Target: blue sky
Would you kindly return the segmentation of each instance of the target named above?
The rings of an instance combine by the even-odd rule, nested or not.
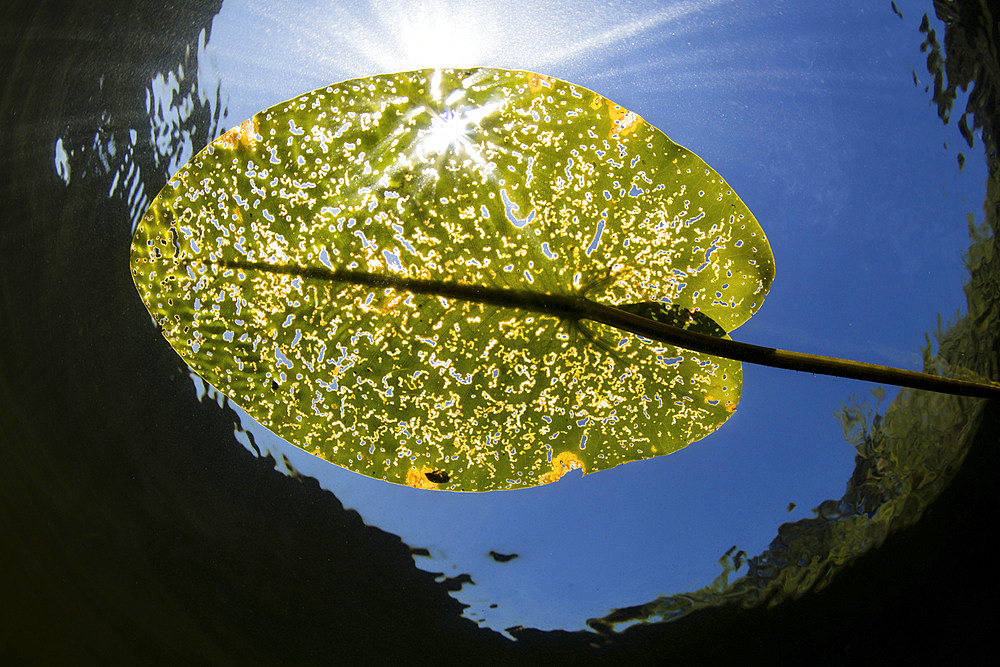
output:
[[[925,333],[962,306],[967,212],[981,220],[985,169],[976,146],[960,173],[955,154],[965,148],[956,125],[943,126],[923,89],[928,79],[917,26],[931,3],[898,2],[904,21],[884,2],[851,0],[835,3],[706,1],[702,2],[284,2],[273,8],[227,0],[198,61],[206,86],[217,80],[228,109],[226,128],[288,97],[347,78],[433,66],[485,65],[537,71],[591,88],[636,113],[700,156],[731,184],[762,224],[776,256],[776,280],[762,310],[732,337],[763,345],[917,369]],[[362,477],[312,458],[242,416],[258,445],[288,456],[297,470],[313,476],[369,522],[431,552],[417,566],[451,576],[468,572],[475,583],[454,594],[471,608],[466,613],[490,627],[582,628],[586,618],[708,584],[720,571],[718,560],[733,544],[753,554],[765,548],[782,522],[810,516],[812,506],[841,495],[853,468],[853,450],[844,442],[835,413],[845,401],[869,398],[870,384],[745,365],[743,398],[737,413],[718,433],[673,455],[523,491],[470,494],[418,491]],[[489,551],[520,555],[506,564],[490,559]],[[153,107],[168,88],[154,81]],[[190,150],[179,150],[177,165],[190,158]]]

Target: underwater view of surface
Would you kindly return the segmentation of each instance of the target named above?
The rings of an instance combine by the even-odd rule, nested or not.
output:
[[[720,430],[674,453],[528,489],[467,494],[408,488],[341,469],[276,436],[190,370],[156,332],[127,268],[133,231],[163,185],[206,144],[264,108],[345,79],[427,68],[483,66],[534,71],[582,86],[631,110],[718,170],[760,222],[775,256],[776,276],[763,307],[731,336],[745,342],[987,382],[1000,380],[997,253],[996,81],[968,64],[995,54],[996,25],[978,23],[977,3],[879,2],[797,3],[709,0],[702,2],[242,2],[181,3],[182,11],[135,9],[103,36],[96,10],[70,14],[27,8],[4,34],[5,67],[16,73],[4,87],[3,116],[16,122],[4,168],[2,375],[5,516],[8,555],[26,571],[8,583],[14,599],[32,600],[24,624],[47,615],[60,628],[87,614],[100,620],[91,645],[40,648],[47,657],[101,653],[100,644],[133,632],[135,656],[321,660],[336,627],[378,627],[342,646],[346,656],[367,657],[446,642],[453,655],[541,656],[555,647],[647,655],[678,638],[665,627],[690,623],[692,639],[740,622],[740,613],[813,604],[859,558],[919,521],[972,455],[998,440],[996,417],[984,401],[744,364],[739,408]],[[771,654],[800,657],[811,643],[805,635]],[[257,637],[274,631],[291,639],[287,655]]]

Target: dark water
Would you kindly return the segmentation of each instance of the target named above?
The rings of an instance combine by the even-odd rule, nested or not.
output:
[[[151,77],[191,62],[201,31],[209,28],[218,3],[31,3],[6,4],[1,18],[3,62],[0,251],[0,532],[0,651],[12,664],[164,663],[349,664],[364,660],[522,662],[719,662],[722,658],[817,663],[973,655],[995,629],[991,534],[999,503],[995,488],[1000,410],[985,409],[966,436],[972,443],[963,466],[917,524],[888,535],[883,545],[857,559],[821,590],[773,607],[742,608],[746,598],[688,614],[678,622],[640,624],[620,633],[515,632],[516,644],[461,617],[461,605],[447,594],[462,581],[445,581],[415,568],[409,547],[396,536],[368,527],[311,479],[286,476],[235,441],[231,417],[194,397],[183,365],[152,327],[127,271],[131,222],[139,196],[130,181],[130,197],[107,197],[114,178],[107,165],[128,149],[151,198],[170,170],[143,141],[131,143],[128,130],[148,123],[142,100]],[[961,118],[949,105],[949,89],[996,65],[996,25],[981,24],[978,2],[940,3],[939,14],[950,25],[945,35],[926,41],[930,70],[943,72],[935,90],[943,117]],[[996,227],[1000,206],[995,147],[996,81],[976,80],[966,127],[983,126],[990,172],[987,219]],[[978,312],[986,326],[996,319],[997,301],[984,298],[1000,269],[993,239],[979,248]],[[798,546],[823,539],[809,524],[786,529],[756,572],[763,581],[767,563],[785,569]],[[211,139],[219,116],[211,104],[195,103],[182,128],[196,147]],[[997,340],[970,328],[951,348],[988,366],[998,353]],[[594,628],[664,613],[661,605],[622,611]],[[55,138],[67,138],[69,183],[52,167]],[[874,502],[859,477],[851,503]],[[845,509],[834,501],[828,519]],[[965,153],[979,160],[976,145]]]

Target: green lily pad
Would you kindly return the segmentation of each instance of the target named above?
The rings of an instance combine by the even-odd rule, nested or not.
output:
[[[678,326],[724,337],[758,310],[774,276],[773,254],[757,221],[724,180],[703,161],[639,117],[586,88],[529,72],[482,68],[462,70],[425,70],[355,79],[307,93],[254,115],[198,153],[159,194],[134,233],[131,264],[137,289],[169,343],[195,371],[269,429],[304,450],[365,475],[401,484],[464,491],[524,488],[553,481],[569,470],[595,471],[677,450],[715,431],[734,412],[742,389],[740,363],[642,339],[607,326],[522,307],[455,298],[437,287],[456,284],[589,299]]]

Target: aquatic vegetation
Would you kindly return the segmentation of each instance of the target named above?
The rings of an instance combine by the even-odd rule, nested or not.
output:
[[[736,343],[727,335],[759,309],[774,277],[774,259],[764,233],[744,203],[712,168],[635,114],[585,88],[530,72],[480,68],[465,70],[425,70],[351,80],[305,94],[254,115],[210,144],[172,178],[136,228],[131,265],[137,288],[168,341],[195,371],[280,436],[309,452],[362,474],[411,486],[468,491],[520,488],[554,481],[570,470],[592,472],[677,450],[717,430],[738,407],[743,361],[926,387],[977,387],[914,373]]]

